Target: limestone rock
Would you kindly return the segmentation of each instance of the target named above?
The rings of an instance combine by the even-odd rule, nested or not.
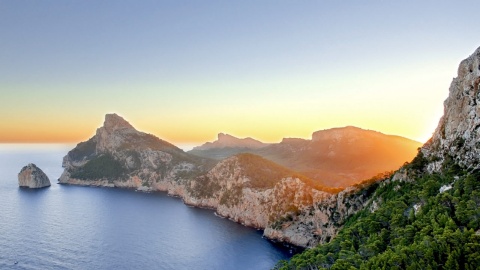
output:
[[[143,191],[152,191],[156,190],[167,191],[175,196],[183,193],[184,182],[191,178],[204,173],[213,166],[209,160],[191,155],[171,144],[152,135],[137,130],[128,122],[116,114],[106,114],[103,126],[97,129],[95,136],[84,142],[80,143],[65,156],[62,165],[65,169],[60,178],[58,183],[67,184],[101,186],[112,187],[133,188]]]
[[[461,62],[459,66],[456,79],[455,77],[450,86],[448,98],[444,101],[444,114],[439,123],[431,139],[423,146],[421,150],[428,163],[427,171],[434,172],[441,170],[443,163],[447,160],[452,160],[463,167],[470,170],[476,169],[480,168],[480,91],[479,87],[480,81],[480,47],[470,56]]]
[[[34,164],[30,163],[22,168],[18,175],[18,182],[20,187],[34,188],[38,188],[49,187],[51,184],[49,179],[45,173],[39,168]]]

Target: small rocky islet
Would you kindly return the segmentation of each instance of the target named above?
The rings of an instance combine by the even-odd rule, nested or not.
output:
[[[18,181],[19,187],[25,188],[29,188],[34,189],[47,187],[51,186],[50,180],[46,174],[39,168],[35,164],[31,163],[22,168],[18,175]]]

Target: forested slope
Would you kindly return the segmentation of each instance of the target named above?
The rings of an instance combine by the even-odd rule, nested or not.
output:
[[[389,180],[381,183],[374,193],[372,202],[365,209],[348,219],[338,236],[328,243],[306,251],[293,257],[289,262],[282,261],[275,268],[280,269],[478,269],[480,262],[480,170],[467,172],[451,162],[445,164],[442,172],[430,174],[410,170],[418,174],[410,181],[395,181]],[[418,156],[407,168],[418,166],[427,163]]]

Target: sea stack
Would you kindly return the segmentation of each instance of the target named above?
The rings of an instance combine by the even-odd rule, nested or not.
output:
[[[19,187],[34,188],[38,188],[49,187],[51,184],[49,179],[45,173],[39,168],[34,164],[30,163],[22,168],[18,175],[18,179]]]

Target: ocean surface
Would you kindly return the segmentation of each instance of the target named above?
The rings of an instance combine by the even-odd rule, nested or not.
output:
[[[262,238],[262,232],[215,216],[212,210],[193,208],[184,205],[180,199],[167,196],[165,193],[143,193],[130,190],[60,185],[56,183],[62,171],[61,165],[63,157],[73,146],[51,145],[0,145],[0,269],[180,269],[271,269],[279,259],[288,259],[291,255],[289,250]],[[34,163],[46,173],[52,183],[52,187],[36,190],[22,189],[18,187],[17,173],[28,163]]]

